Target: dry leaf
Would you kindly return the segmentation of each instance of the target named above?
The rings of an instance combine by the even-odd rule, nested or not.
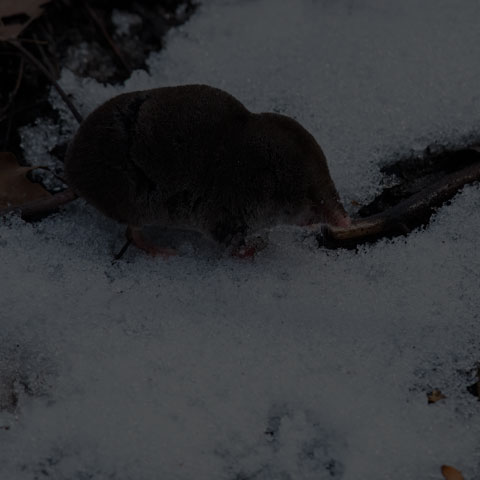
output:
[[[39,167],[28,167],[20,166],[17,161],[14,154],[7,152],[0,152],[0,210],[12,207],[16,207],[32,201],[47,197],[51,197],[51,194],[43,188],[40,184],[31,182],[26,176],[27,173]]]
[[[427,394],[428,404],[436,403],[437,402],[443,399],[447,398],[440,390],[436,389],[433,390],[433,391]]]
[[[443,465],[441,468],[442,475],[444,476],[445,480],[464,480],[464,478],[461,472],[453,467],[447,465]]]
[[[52,0],[0,0],[0,40],[16,39],[22,31],[35,19],[41,16],[43,12],[43,6],[50,2]]]

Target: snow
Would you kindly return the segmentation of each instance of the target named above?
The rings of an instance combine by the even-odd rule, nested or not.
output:
[[[112,22],[116,28],[116,35],[129,35],[131,27],[142,24],[142,20],[139,15],[130,13],[126,11],[122,11],[114,8],[111,18]]]
[[[32,225],[10,216],[0,227],[0,247],[3,269],[0,285],[0,404],[8,402],[8,392],[17,392],[17,408],[0,411],[0,439],[1,478],[16,480],[37,478],[80,479],[292,479],[440,479],[440,466],[447,463],[463,471],[466,480],[480,477],[480,403],[466,390],[475,380],[478,353],[480,189],[469,185],[435,215],[428,227],[391,241],[381,241],[354,251],[317,249],[314,240],[299,228],[280,226],[271,231],[269,246],[252,262],[227,258],[195,236],[177,235],[182,255],[162,262],[130,248],[122,262],[111,262],[123,241],[123,228],[78,200],[56,215]],[[124,85],[104,85],[63,72],[62,83],[84,115],[112,96],[121,92],[174,84],[207,83],[231,92],[253,111],[278,111],[295,117],[320,140],[342,198],[351,211],[351,201],[368,202],[381,189],[380,167],[397,154],[422,149],[433,141],[456,144],[474,136],[480,122],[478,2],[446,0],[405,1],[253,0],[207,0],[187,24],[170,33],[166,49],[149,58],[150,74],[136,71]],[[59,127],[40,121],[22,134],[28,159],[46,155],[53,141],[76,129],[75,123],[53,92],[52,99],[62,115]],[[426,394],[437,387],[447,398],[429,406]]]

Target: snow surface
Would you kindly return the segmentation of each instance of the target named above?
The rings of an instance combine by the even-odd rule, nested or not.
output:
[[[142,24],[142,20],[139,15],[116,9],[114,9],[112,13],[112,22],[116,28],[116,35],[129,35],[131,27]]]
[[[480,477],[480,402],[466,390],[474,381],[479,354],[480,189],[475,185],[464,188],[447,207],[441,208],[428,227],[408,236],[350,251],[321,249],[299,228],[278,226],[270,235],[270,245],[252,262],[225,258],[193,236],[177,237],[182,255],[166,261],[154,260],[131,248],[120,263],[111,260],[123,241],[122,228],[79,200],[68,206],[64,212],[33,225],[12,217],[0,226],[0,246],[3,268],[0,284],[0,404],[8,402],[8,391],[16,391],[18,407],[0,412],[0,477],[6,479],[200,479],[250,480],[345,479],[441,479],[440,466],[447,463],[461,469],[467,480]],[[388,1],[384,0],[209,0],[186,25],[171,33],[166,50],[149,57],[150,74],[136,71],[124,86],[107,86],[63,72],[62,82],[84,114],[117,93],[172,84],[207,83],[228,90],[254,111],[278,111],[295,117],[317,137],[327,155],[333,177],[346,204],[369,201],[381,188],[380,166],[399,153],[422,149],[432,142],[459,143],[476,134],[479,124],[480,4],[475,0]],[[77,127],[55,94],[51,95],[63,118],[59,126],[40,122],[24,133],[24,146],[31,161],[48,153],[52,136],[63,139]],[[448,398],[428,406],[426,394],[438,387]]]

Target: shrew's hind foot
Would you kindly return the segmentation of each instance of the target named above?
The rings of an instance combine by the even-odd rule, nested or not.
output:
[[[119,253],[115,256],[115,260],[121,258],[127,249],[129,245],[133,243],[136,247],[144,251],[148,254],[154,257],[161,256],[165,259],[178,254],[177,250],[171,248],[165,247],[160,247],[152,242],[145,238],[141,229],[141,228],[136,227],[128,225],[126,233],[127,242]]]
[[[242,259],[253,259],[257,253],[265,249],[268,245],[268,234],[266,233],[263,235],[257,235],[248,237],[239,242],[231,251],[231,256]]]
[[[253,259],[255,255],[257,252],[256,248],[253,246],[248,246],[244,245],[234,249],[231,253],[231,256],[234,257],[242,259]]]

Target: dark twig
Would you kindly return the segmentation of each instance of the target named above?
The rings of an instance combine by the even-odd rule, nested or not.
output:
[[[24,69],[24,58],[22,57],[20,57],[20,62],[19,71],[14,89],[11,95],[13,96],[11,97],[15,97],[18,91],[23,77]]]
[[[57,78],[59,76],[60,68],[58,61],[58,55],[55,49],[56,47],[56,41],[52,33],[53,29],[47,15],[44,15],[43,19],[43,23],[39,26],[42,32],[43,36],[46,40],[45,43],[48,47],[50,55],[49,59]]]
[[[7,103],[0,112],[0,122],[3,122],[7,118],[8,118],[6,130],[3,142],[4,145],[8,145],[10,138],[12,130],[14,115],[14,108],[16,96],[20,86],[24,71],[24,60],[22,56],[20,56],[21,62],[19,68],[19,74],[18,72],[16,83],[13,90]]]
[[[20,59],[20,63],[16,81],[15,85],[10,95],[9,101],[7,103],[0,111],[0,115],[3,115],[8,111],[12,104],[20,87],[24,72],[24,59],[21,55]]]
[[[106,40],[119,61],[128,73],[131,73],[132,70],[130,65],[126,60],[123,54],[112,38],[109,34],[106,28],[104,23],[94,10],[88,3],[86,0],[84,0],[83,3],[89,15]]]
[[[323,232],[322,244],[331,248],[353,248],[359,244],[394,234],[404,234],[428,220],[434,209],[440,206],[454,196],[463,186],[480,180],[480,161],[473,164],[443,178],[384,212],[361,219],[355,220],[349,228],[326,227]]]
[[[48,43],[48,41],[42,40],[38,40],[37,38],[33,39],[25,38],[18,38],[15,40],[17,40],[22,43],[28,43],[42,45],[47,45]]]
[[[39,61],[26,49],[22,46],[18,40],[13,39],[7,41],[17,49],[47,77],[54,86],[78,122],[80,123],[84,120],[81,115],[71,101],[68,96],[45,66]]]
[[[35,33],[33,33],[34,38],[36,41],[36,46],[42,58],[43,63],[49,70],[52,76],[57,77],[58,73],[47,55],[43,46],[38,39]]]
[[[131,244],[132,243],[132,239],[128,237],[125,243],[121,249],[114,257],[114,261],[119,260],[121,259]]]

